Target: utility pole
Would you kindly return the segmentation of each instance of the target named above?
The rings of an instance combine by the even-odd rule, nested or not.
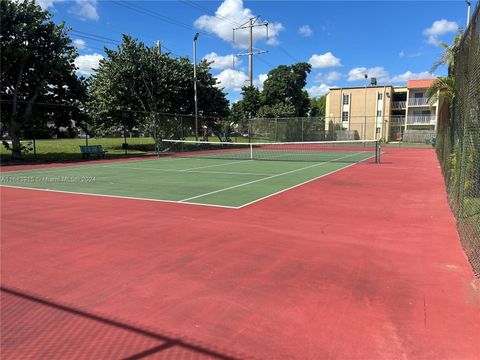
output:
[[[245,23],[236,28],[233,28],[233,41],[235,41],[235,31],[242,29],[249,29],[249,44],[247,53],[233,54],[239,56],[247,56],[248,54],[249,60],[249,85],[253,87],[253,55],[263,54],[269,52],[264,50],[258,50],[254,52],[253,43],[254,43],[253,32],[253,27],[265,26],[268,38],[268,26],[269,26],[268,22],[258,22],[259,16],[255,16],[257,17],[252,17]]]
[[[366,74],[364,75],[365,79],[365,87],[364,106],[364,123],[363,136],[363,140],[366,140],[367,114],[367,85],[368,75]]]
[[[161,54],[161,44],[160,40],[157,40],[156,42],[157,52],[160,56]]]
[[[199,34],[200,33],[196,33],[194,37],[193,45],[194,55],[194,101],[195,121],[195,138],[197,142],[198,140],[198,112],[197,93],[197,81],[196,66],[197,58],[196,49],[196,45]]]
[[[467,6],[467,18],[466,27],[468,28],[469,23],[470,19],[470,12],[471,4],[470,0],[466,0]]]

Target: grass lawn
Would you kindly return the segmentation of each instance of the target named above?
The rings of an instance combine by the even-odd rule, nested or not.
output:
[[[81,159],[79,146],[87,144],[85,139],[50,139],[46,140],[36,140],[36,148],[37,158],[45,160],[68,160]],[[88,145],[102,145],[103,148],[108,151],[107,157],[113,157],[124,156],[125,152],[122,148],[124,138],[93,138],[88,140]],[[154,139],[150,137],[142,138],[126,138],[129,145],[128,155],[141,155],[154,150]],[[11,151],[7,150],[3,144],[0,147],[0,156],[5,160],[11,156]],[[34,159],[33,150],[28,153],[23,155],[25,159]]]

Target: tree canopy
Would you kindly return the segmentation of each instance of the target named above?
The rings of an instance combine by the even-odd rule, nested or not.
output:
[[[20,156],[21,148],[19,139],[27,128],[46,127],[47,122],[53,122],[60,126],[70,126],[71,120],[80,120],[78,104],[85,98],[85,86],[84,81],[76,76],[74,61],[77,54],[68,35],[68,30],[63,23],[58,25],[53,22],[49,13],[43,10],[32,1],[17,2],[6,0],[0,0],[1,80],[2,118],[7,132],[12,139],[13,151],[13,156]],[[50,105],[39,105],[44,104],[56,104],[56,110]],[[61,107],[62,111],[56,111]]]
[[[289,101],[295,110],[293,115],[298,117],[307,116],[309,108],[309,100],[308,93],[304,90],[307,80],[307,76],[311,70],[311,65],[307,63],[299,63],[288,66],[286,65],[281,65],[269,72],[267,80],[264,82],[262,94],[263,104],[272,106]]]
[[[285,65],[281,65],[269,72],[263,86],[263,90],[261,91],[255,87],[246,87],[242,88],[242,99],[232,106],[232,117],[236,119],[241,118],[246,119],[256,117],[304,117],[308,115],[311,109],[317,103],[311,103],[308,94],[304,89],[307,79],[308,74],[311,70],[311,65],[304,63],[298,63],[289,66]],[[315,108],[315,114],[321,114],[320,108]]]
[[[149,47],[128,35],[124,35],[122,44],[115,50],[106,49],[107,58],[100,61],[99,67],[92,77],[90,92],[90,107],[97,116],[97,123],[106,126],[125,126],[130,129],[140,126],[160,113],[185,114],[192,114],[194,110],[193,65],[188,58],[175,59],[166,54],[159,54],[156,48]],[[197,67],[198,106],[199,115],[211,118],[228,116],[228,102],[222,90],[216,87],[216,80],[209,71],[209,63],[203,60]]]

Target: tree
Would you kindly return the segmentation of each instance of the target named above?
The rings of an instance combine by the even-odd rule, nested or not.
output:
[[[128,35],[124,35],[122,44],[115,50],[106,49],[107,58],[100,61],[99,68],[93,76],[90,90],[91,98],[90,107],[97,116],[98,122],[104,126],[123,126],[130,130],[135,127],[143,126],[148,123],[158,121],[159,113],[184,114],[192,114],[194,110],[193,75],[193,65],[188,58],[173,59],[169,54],[159,54],[156,48],[150,48]],[[198,104],[199,114],[208,118],[210,128],[215,128],[215,118],[226,116],[228,112],[228,103],[222,90],[216,87],[216,80],[209,71],[209,63],[203,60],[197,67]],[[168,124],[163,127],[161,136],[172,136],[179,125],[170,116]]]
[[[326,99],[326,95],[324,95],[317,98],[311,98],[310,101],[310,111],[309,115],[312,117],[325,117]]]
[[[432,66],[431,71],[432,73],[436,70],[443,65],[447,65],[449,68],[454,66],[454,61],[456,49],[458,48],[459,44],[464,32],[461,27],[454,38],[453,43],[450,45],[440,41],[439,45],[443,48],[441,53],[439,57]]]
[[[19,2],[7,0],[0,0],[1,84],[2,112],[2,117],[6,124],[6,130],[12,141],[12,157],[19,157],[21,153],[20,138],[26,129],[45,127],[48,120],[53,121],[58,124],[68,122],[72,119],[79,116],[78,99],[83,97],[85,93],[84,83],[76,77],[74,61],[77,54],[68,35],[68,30],[63,23],[58,25],[51,21],[51,15],[42,9],[30,0]],[[39,106],[39,102],[57,105]]]
[[[311,70],[311,65],[307,63],[299,63],[288,66],[284,65],[279,66],[268,73],[268,78],[264,83],[264,87],[262,93],[263,104],[271,106],[289,101],[294,108],[294,116],[302,117],[307,115],[309,108],[309,100],[308,93],[303,89],[306,84],[307,76]]]
[[[286,118],[291,117],[295,115],[295,107],[291,104],[289,100],[277,103],[273,105],[263,105],[256,114],[260,118]]]
[[[242,97],[241,104],[243,112],[246,118],[251,118],[255,117],[262,104],[261,103],[261,93],[257,87],[251,86],[246,86],[242,88]]]
[[[440,96],[448,99],[452,104],[455,97],[455,77],[451,76],[441,77],[436,78],[432,84],[427,90],[426,95],[430,104],[432,105],[436,103]]]
[[[427,96],[430,104],[434,104],[438,99],[441,96],[449,100],[450,104],[452,104],[455,97],[455,78],[452,72],[454,71],[449,71],[449,75],[445,77],[437,77],[435,80],[427,91]],[[455,55],[461,40],[464,33],[463,29],[459,29],[451,45],[441,42],[438,44],[443,48],[441,54],[432,66],[431,72],[433,72],[443,65],[447,65],[450,70],[454,69],[455,63]]]

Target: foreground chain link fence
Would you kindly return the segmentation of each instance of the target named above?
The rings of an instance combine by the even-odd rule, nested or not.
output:
[[[459,232],[463,246],[476,274],[480,277],[480,115],[480,6],[477,5],[473,18],[456,52],[454,67],[450,70],[450,75],[455,77],[455,99],[453,105],[450,109],[446,106],[440,110],[437,138],[437,151],[447,188],[449,200],[456,219]]]

